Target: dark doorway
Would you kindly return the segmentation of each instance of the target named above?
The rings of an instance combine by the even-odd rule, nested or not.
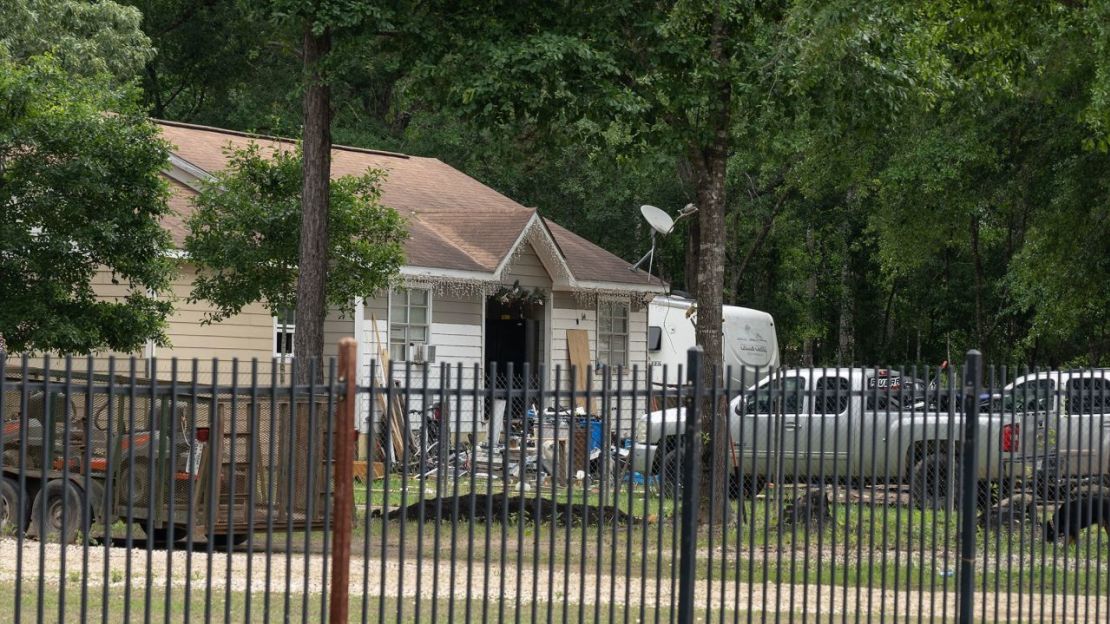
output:
[[[534,302],[505,301],[491,296],[486,303],[485,344],[485,370],[488,387],[519,390],[527,387],[538,391],[540,366],[543,361],[544,337],[544,311],[542,303]],[[505,424],[510,427],[519,424],[527,408],[523,396],[515,396],[506,409]],[[529,376],[525,378],[525,363],[529,366]],[[512,367],[512,377],[508,376],[510,363]]]

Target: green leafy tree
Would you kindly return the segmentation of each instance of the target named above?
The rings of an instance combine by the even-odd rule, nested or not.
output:
[[[726,7],[725,73],[732,85],[724,195],[724,301],[769,310],[778,321],[785,363],[940,362],[974,346],[994,357],[1033,363],[1106,362],[1107,349],[1099,275],[1106,262],[1100,240],[1107,147],[1110,3],[1102,2],[888,2],[646,3],[630,1],[585,7],[555,3],[424,4],[415,12],[381,4],[338,14],[361,17],[358,26],[334,38],[326,69],[333,100],[333,130],[338,141],[437,157],[633,261],[643,253],[646,236],[627,232],[642,202],[674,208],[697,199],[698,176],[687,136],[704,137],[711,100],[705,87],[719,72],[706,63],[706,18],[716,6]],[[137,0],[159,52],[157,88],[170,116],[241,129],[293,134],[301,125],[298,21],[261,23],[250,4]],[[661,243],[656,264],[673,285],[691,291],[696,283],[698,221],[689,218]],[[194,45],[207,37],[221,40],[221,46]]]
[[[198,272],[191,295],[191,300],[207,300],[215,306],[204,322],[217,322],[240,312],[244,306],[260,301],[272,312],[296,306],[296,287],[299,270],[299,245],[302,204],[300,200],[302,156],[299,150],[275,151],[269,155],[255,144],[229,153],[229,168],[215,174],[195,200],[196,210],[187,221],[190,231],[184,245]],[[385,173],[371,169],[360,177],[347,176],[333,181],[330,186],[329,247],[323,257],[328,269],[326,304],[349,312],[356,297],[368,297],[390,285],[404,261],[402,243],[407,233],[399,213],[380,204],[380,185]]]
[[[104,348],[131,352],[150,340],[165,344],[164,323],[171,304],[152,295],[168,289],[174,266],[167,254],[171,240],[159,222],[168,212],[166,186],[161,174],[168,158],[168,146],[160,139],[157,128],[140,116],[103,79],[83,77],[66,71],[51,57],[33,57],[19,61],[0,56],[0,302],[0,333],[12,351],[56,351],[81,354]],[[92,284],[98,271],[109,271],[114,282],[128,286],[129,296],[117,301],[98,298]]]
[[[424,14],[427,24],[413,30],[434,35],[417,43],[427,60],[421,82],[429,95],[466,115],[495,122],[509,119],[565,142],[619,145],[629,154],[645,146],[664,146],[672,155],[699,214],[687,229],[689,251],[684,278],[698,301],[697,341],[709,363],[721,362],[721,317],[724,295],[730,159],[755,135],[769,152],[780,156],[799,149],[808,157],[814,143],[855,130],[872,130],[889,123],[900,102],[937,83],[945,59],[928,36],[937,19],[910,8],[890,7],[887,3],[695,2],[658,3],[627,0],[571,9],[553,3],[493,4],[454,10],[448,2]],[[726,495],[727,421],[712,417],[716,409],[705,409],[702,428],[712,439],[717,478],[703,488],[705,500]]]
[[[46,54],[54,56],[61,69],[71,75],[111,77],[117,84],[129,83],[155,54],[149,39],[140,28],[141,15],[137,9],[106,0],[94,2],[82,0],[0,0],[0,15],[4,16],[0,31],[0,47],[12,58],[25,59]]]

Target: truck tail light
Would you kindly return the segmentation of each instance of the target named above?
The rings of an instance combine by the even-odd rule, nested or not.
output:
[[[1014,423],[1005,425],[1001,428],[1001,452],[1016,452],[1020,450],[1020,424]]]

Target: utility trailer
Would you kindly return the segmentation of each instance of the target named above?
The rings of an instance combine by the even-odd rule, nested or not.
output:
[[[291,531],[321,529],[330,510],[333,400],[326,395],[290,397],[290,389],[201,387],[97,374],[68,382],[59,374],[5,372],[0,445],[3,449],[0,488],[0,528],[50,540],[73,541],[80,534],[108,539],[113,523],[138,524],[149,538],[165,543],[185,539],[191,530],[193,541],[212,541],[220,545],[244,543],[252,532],[272,530]]]

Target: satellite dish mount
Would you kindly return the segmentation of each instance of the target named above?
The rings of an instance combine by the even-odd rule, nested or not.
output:
[[[664,211],[651,205],[642,205],[640,210],[651,229],[651,249],[638,261],[629,267],[629,271],[637,271],[646,260],[648,264],[647,274],[651,274],[656,244],[656,234],[667,236],[673,229],[677,221],[696,212],[697,208],[692,204],[687,204],[679,214],[678,219],[674,219]]]

